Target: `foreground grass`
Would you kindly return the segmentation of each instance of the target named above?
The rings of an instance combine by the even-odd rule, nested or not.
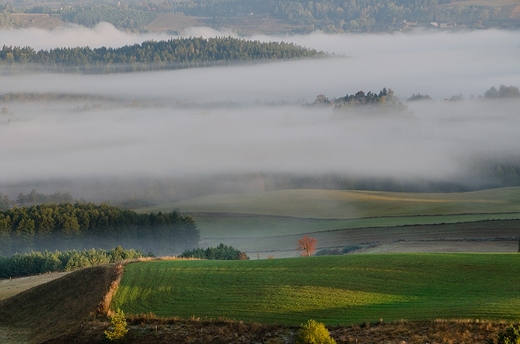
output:
[[[520,316],[520,297],[517,290],[520,282],[520,276],[516,273],[520,267],[520,255],[512,254],[390,254],[386,255],[360,255],[248,261],[159,261],[136,263],[127,265],[119,288],[112,302],[112,308],[120,307],[128,314],[140,314],[152,312],[161,317],[190,317],[227,318],[272,324],[277,323],[297,325],[311,318],[329,325],[345,325],[367,321],[408,319],[413,320],[444,318],[501,319],[505,320],[516,319]]]

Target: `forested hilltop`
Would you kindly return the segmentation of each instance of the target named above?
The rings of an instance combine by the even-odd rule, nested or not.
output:
[[[71,23],[92,27],[101,22],[107,22],[122,30],[136,31],[163,31],[179,33],[185,28],[193,26],[208,26],[218,29],[230,29],[239,34],[303,33],[318,30],[329,32],[359,32],[394,31],[419,26],[441,29],[463,27],[476,29],[496,27],[518,28],[520,24],[520,3],[515,0],[360,0],[353,1],[333,0],[307,1],[303,0],[161,0],[154,2],[143,2],[132,0],[121,3],[103,4],[95,0],[52,2],[26,0],[0,5],[0,27],[17,27],[38,26],[48,28]]]
[[[184,216],[175,212],[142,214],[104,204],[98,205],[90,203],[61,203],[23,207],[13,207],[4,211],[0,211],[0,254],[4,256],[36,250],[42,251],[49,250],[89,249],[93,247],[98,247],[107,249],[120,245],[160,255],[180,253],[186,249],[198,247],[200,236],[194,221],[190,216]]]
[[[63,72],[104,73],[174,69],[243,63],[258,61],[289,59],[296,59],[326,56],[323,52],[298,46],[291,43],[277,42],[265,42],[246,40],[229,37],[207,38],[180,38],[163,41],[148,41],[138,44],[116,48],[108,48],[104,47],[93,49],[89,47],[65,48],[59,48],[37,51],[30,47],[21,47],[3,46],[0,52],[0,67],[27,70],[37,70]]]

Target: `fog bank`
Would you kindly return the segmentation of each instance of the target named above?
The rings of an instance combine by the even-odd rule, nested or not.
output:
[[[47,102],[24,104],[5,102],[0,105],[9,111],[0,115],[0,159],[2,163],[1,182],[7,184],[42,179],[109,177],[176,177],[232,173],[255,173],[334,174],[397,179],[460,180],[470,173],[476,161],[489,158],[518,159],[520,117],[518,110],[519,102],[514,100],[487,101],[470,98],[479,96],[492,86],[507,85],[520,86],[520,35],[516,32],[490,30],[470,32],[427,32],[368,35],[326,35],[318,33],[306,36],[274,37],[253,37],[262,40],[282,40],[333,53],[337,57],[326,59],[141,73],[101,75],[40,74],[36,75],[3,75],[0,93],[66,93],[95,95],[118,98],[118,104],[97,104],[79,101],[68,103]],[[333,98],[355,93],[360,90],[379,92],[383,87],[392,88],[402,101],[414,93],[429,94],[435,102],[408,103],[409,112],[401,115],[336,114],[330,107],[312,108],[296,105],[312,101],[319,93]],[[100,25],[92,30],[76,27],[48,32],[35,32],[43,48],[70,46],[74,33],[83,32],[74,41],[77,45],[116,46],[164,36],[131,35],[117,31],[108,25]],[[0,39],[13,45],[31,45],[32,30],[0,31]],[[266,102],[292,101],[292,106],[265,106]],[[443,100],[460,93],[464,102],[454,103]]]

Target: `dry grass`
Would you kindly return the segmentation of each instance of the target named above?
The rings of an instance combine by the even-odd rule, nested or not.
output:
[[[98,310],[103,303],[104,297],[109,291],[113,282],[118,277],[118,270],[112,265],[107,265],[79,270],[62,277],[23,292],[13,297],[0,301],[0,326],[16,329],[31,330],[29,336],[31,342],[41,342],[79,329],[82,323],[96,315]]]
[[[70,272],[62,272],[60,273],[53,273],[45,274],[34,276],[0,280],[0,300],[8,298],[34,287],[61,277],[69,273]]]
[[[185,320],[173,319],[159,319],[151,315],[128,318],[129,331],[122,343],[131,344],[151,343],[158,344],[219,343],[234,344],[257,343],[282,344],[294,343],[298,328],[252,323],[235,322],[226,320],[210,321],[198,319]],[[443,320],[424,322],[410,322],[404,321],[392,323],[365,324],[328,328],[332,336],[338,344],[369,343],[404,344],[425,344],[486,343],[490,338],[494,338],[498,331],[505,329],[508,324],[498,322]],[[74,343],[78,344],[97,343],[103,343],[102,331],[107,327],[105,322],[90,322],[76,332],[52,341],[56,344]]]

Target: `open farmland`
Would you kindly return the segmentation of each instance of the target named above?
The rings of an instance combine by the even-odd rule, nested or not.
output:
[[[193,198],[189,200],[140,209],[141,212],[178,210],[191,213],[206,212],[249,214],[255,214],[304,218],[329,219],[352,219],[395,216],[440,215],[483,214],[520,212],[520,187],[512,187],[461,193],[420,193],[364,191],[328,190],[309,189],[273,191],[258,193],[217,195]]]
[[[413,250],[421,252],[512,252],[518,249],[518,233],[519,223],[515,220],[520,218],[520,188],[513,187],[462,193],[406,193],[324,190],[288,190],[246,194],[232,194],[201,197],[179,202],[142,209],[138,211],[170,211],[175,209],[193,216],[201,233],[201,246],[214,246],[222,242],[243,249],[250,255],[284,257],[297,255],[294,249],[296,240],[304,234],[318,238],[318,248],[335,248],[352,244],[375,243],[379,246],[371,251],[378,252],[400,252]]]
[[[520,255],[510,254],[388,254],[384,255],[358,255],[246,261],[160,261],[133,263],[126,266],[120,286],[112,302],[112,309],[119,307],[129,314],[142,314],[151,312],[161,317],[189,317],[227,318],[265,323],[278,323],[297,325],[310,318],[332,325],[345,325],[368,321],[409,319],[413,320],[466,318],[477,319],[510,320],[520,317],[520,300],[516,289],[520,279],[517,272],[520,267]]]

